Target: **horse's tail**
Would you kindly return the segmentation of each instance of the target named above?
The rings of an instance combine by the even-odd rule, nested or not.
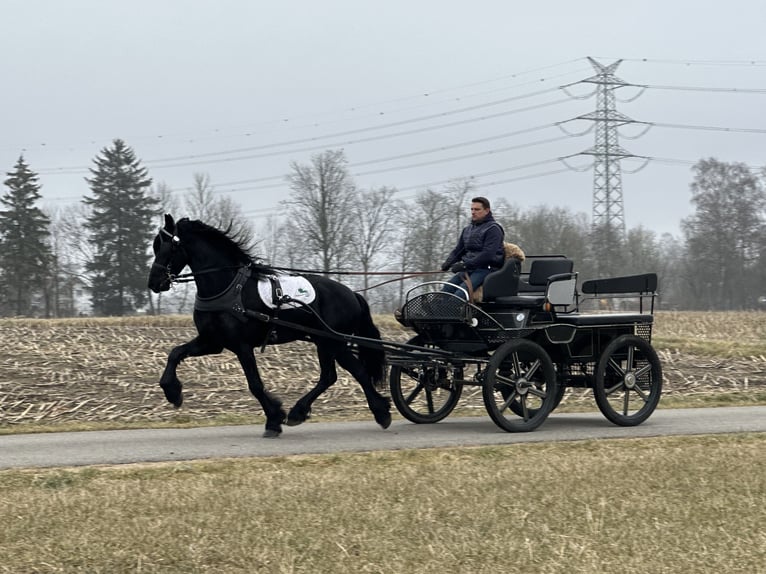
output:
[[[375,386],[379,388],[384,381],[386,361],[384,347],[370,344],[359,344],[359,358]],[[368,304],[364,297],[358,293],[355,293],[361,308],[360,316],[357,323],[356,334],[369,339],[381,339],[380,331],[374,323],[372,319],[371,312]]]

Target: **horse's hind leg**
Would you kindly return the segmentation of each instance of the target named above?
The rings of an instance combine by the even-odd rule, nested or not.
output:
[[[281,424],[285,421],[286,416],[280,401],[265,390],[262,380],[258,371],[256,360],[252,348],[243,348],[236,353],[247,379],[249,389],[262,406],[266,419],[265,430],[263,436],[265,438],[276,438],[281,434],[282,430]]]
[[[337,372],[335,366],[335,350],[323,344],[317,344],[317,351],[320,367],[320,377],[315,387],[301,397],[296,403],[290,411],[287,418],[287,426],[293,426],[299,425],[309,418],[311,411],[311,406],[316,399],[337,381]]]
[[[350,373],[361,385],[368,403],[368,405],[377,423],[384,429],[388,428],[391,424],[390,401],[378,392],[360,360],[357,357],[348,347],[344,347],[343,351],[338,354],[337,359],[339,365]]]
[[[185,359],[192,356],[202,356],[210,354],[216,354],[222,352],[223,346],[211,344],[198,336],[190,341],[174,348],[169,353],[166,366],[159,383],[168,401],[178,408],[182,405],[183,401],[182,385],[177,376],[177,366]]]

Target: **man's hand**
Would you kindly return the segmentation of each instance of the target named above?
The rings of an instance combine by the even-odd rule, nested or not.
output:
[[[442,263],[441,270],[445,272],[449,270],[450,266],[448,262]]]
[[[465,264],[461,261],[456,263],[450,268],[453,273],[457,273],[465,270]]]

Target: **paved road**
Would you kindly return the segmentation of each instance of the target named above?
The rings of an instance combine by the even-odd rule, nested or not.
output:
[[[262,439],[263,426],[229,426],[186,429],[158,429],[31,434],[0,436],[0,468],[30,468],[186,460],[225,457],[281,456],[286,455],[480,445],[488,445],[604,438],[625,438],[753,431],[766,433],[766,406],[663,410],[656,410],[648,421],[637,427],[619,427],[607,422],[600,413],[574,414],[552,414],[542,426],[530,433],[504,433],[487,417],[449,417],[438,424],[418,425],[396,419],[388,430],[382,430],[373,421],[308,423],[297,427],[286,427],[280,439]]]

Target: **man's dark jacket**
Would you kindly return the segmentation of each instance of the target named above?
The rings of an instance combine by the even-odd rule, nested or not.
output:
[[[463,229],[458,242],[456,246],[448,256],[442,267],[444,269],[448,268],[459,261],[463,261],[468,272],[481,268],[497,268],[502,267],[504,260],[504,230],[494,219],[490,212],[481,220],[470,224]]]

